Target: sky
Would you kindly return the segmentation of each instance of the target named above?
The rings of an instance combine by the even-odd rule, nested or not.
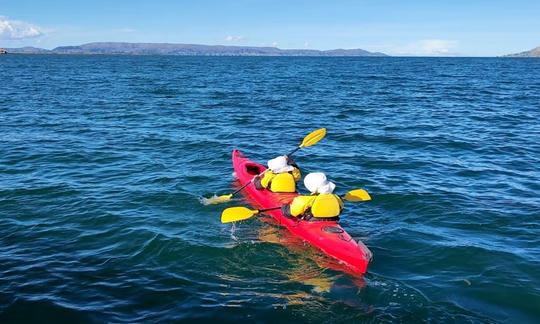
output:
[[[495,56],[524,51],[540,45],[540,0],[494,0],[444,1],[428,0],[330,1],[308,0],[214,0],[164,0],[144,1],[130,0],[56,1],[0,0],[0,47],[34,46],[50,49],[57,46],[72,45],[101,41],[154,42],[256,46],[275,46],[281,48],[305,48],[314,49],[359,48],[395,55],[444,56]]]

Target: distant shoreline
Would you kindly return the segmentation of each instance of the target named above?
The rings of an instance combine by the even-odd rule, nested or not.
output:
[[[241,55],[223,54],[219,55],[215,54],[136,54],[114,53],[39,53],[7,52],[6,56],[20,55],[35,56],[126,56],[124,57],[133,56],[146,57],[153,56],[167,56],[171,57],[175,56],[180,57],[262,57],[260,58],[268,57],[277,58],[275,57],[292,58],[371,58],[408,58],[415,59],[419,58],[432,59],[463,59],[467,58],[474,59],[525,59],[540,59],[540,57],[526,56],[512,56],[508,55],[496,56],[423,56],[401,55],[368,56],[350,55],[334,55],[330,56],[314,55],[253,55],[249,54]]]
[[[540,47],[520,53],[495,56],[449,56],[442,55],[438,56],[410,55],[390,55],[379,52],[372,52],[361,49],[338,49],[326,50],[304,49],[282,49],[275,47],[264,47],[242,46],[186,44],[176,43],[136,43],[114,42],[96,42],[73,46],[61,46],[50,50],[36,47],[0,48],[0,55],[9,54],[31,54],[54,55],[100,55],[149,56],[153,55],[174,56],[193,56],[262,57],[391,57],[417,57],[450,58],[481,57],[486,58],[490,57],[507,58],[540,58]]]
[[[301,49],[280,49],[276,47],[227,46],[223,45],[174,44],[168,43],[132,43],[110,42],[101,42],[97,43],[91,43],[75,46],[61,46],[50,50],[34,47],[6,48],[7,52],[11,54],[72,54],[95,55],[168,55],[191,56],[307,56],[322,57],[345,56],[387,56],[386,54],[378,52],[371,52],[361,49],[343,49],[323,50]]]

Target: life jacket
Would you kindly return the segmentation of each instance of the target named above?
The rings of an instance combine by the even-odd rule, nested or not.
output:
[[[262,178],[258,182],[256,179],[255,184],[258,189],[266,188],[273,192],[287,193],[291,193],[296,192],[296,182],[301,178],[301,174],[299,169],[295,167],[293,171],[280,173],[276,174],[270,170],[266,171]]]
[[[335,217],[339,216],[343,207],[343,203],[340,197],[334,194],[320,194],[316,195],[311,206],[310,206],[313,217],[318,218],[324,218]]]
[[[343,208],[343,202],[340,197],[334,194],[327,193],[325,194],[320,194],[308,196],[299,196],[295,197],[291,204],[282,210],[289,216],[299,217],[305,219],[315,218],[320,219],[337,219],[339,216]]]

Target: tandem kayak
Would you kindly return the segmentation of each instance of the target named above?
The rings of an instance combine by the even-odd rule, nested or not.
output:
[[[309,243],[348,268],[352,273],[359,274],[365,273],[372,256],[371,252],[361,241],[357,242],[335,221],[310,221],[300,220],[284,216],[280,210],[273,210],[264,213],[271,215],[279,225],[286,227],[291,233]],[[291,202],[299,193],[274,193],[268,190],[258,190],[251,184],[244,189],[246,196],[252,200],[256,208],[260,209],[277,207]],[[233,150],[232,155],[233,168],[237,178],[242,186],[251,181],[253,177],[263,172],[266,168],[262,165],[254,162],[245,157],[239,150]]]

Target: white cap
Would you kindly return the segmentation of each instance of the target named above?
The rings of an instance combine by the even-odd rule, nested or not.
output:
[[[304,179],[304,184],[307,189],[313,194],[318,193],[324,194],[325,193],[332,193],[335,188],[335,184],[327,180],[327,178],[325,174],[321,172],[317,172],[313,173],[309,173]]]
[[[294,167],[288,165],[287,157],[285,156],[279,156],[275,158],[268,161],[268,168],[274,173],[280,173],[292,171],[294,170]]]

